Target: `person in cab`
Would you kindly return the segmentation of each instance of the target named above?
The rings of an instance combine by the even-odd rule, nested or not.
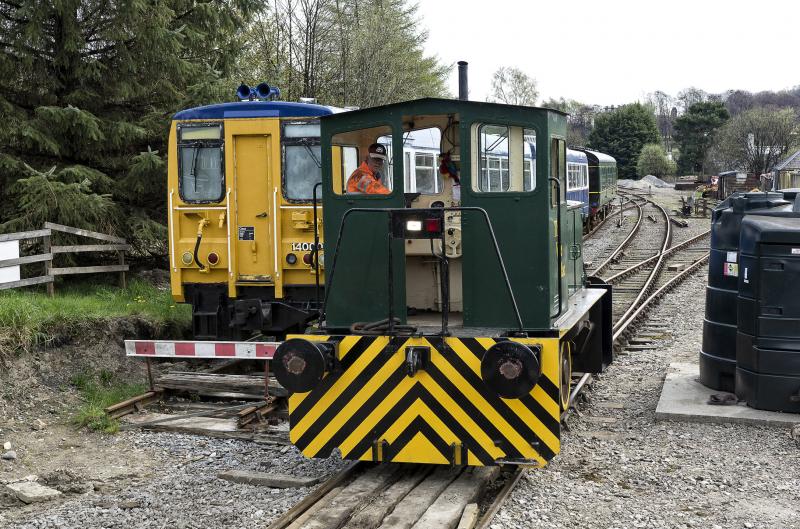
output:
[[[387,158],[385,145],[375,143],[369,146],[367,156],[360,166],[352,173],[347,182],[347,193],[375,194],[389,194],[390,190],[381,183],[381,173]]]

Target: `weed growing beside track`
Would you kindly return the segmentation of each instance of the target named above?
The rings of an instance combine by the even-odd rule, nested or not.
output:
[[[102,370],[95,374],[85,373],[72,376],[71,383],[79,392],[84,403],[73,418],[73,422],[78,426],[84,426],[94,430],[109,433],[116,433],[120,427],[118,421],[108,417],[104,409],[109,406],[143,393],[147,387],[143,384],[137,384],[126,382],[121,380],[111,372],[106,370]]]
[[[49,297],[43,291],[13,290],[0,292],[0,356],[14,352],[28,352],[38,346],[45,346],[51,343],[56,335],[69,334],[70,329],[78,329],[83,324],[110,318],[130,316],[142,317],[153,323],[157,329],[187,329],[191,323],[191,311],[189,306],[174,303],[168,290],[160,290],[148,282],[134,279],[130,282],[127,289],[89,283],[81,283],[60,287],[55,297]]]

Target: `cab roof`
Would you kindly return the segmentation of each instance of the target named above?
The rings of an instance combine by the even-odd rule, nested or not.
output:
[[[215,104],[191,108],[177,112],[172,119],[177,120],[226,119],[245,118],[284,117],[318,117],[340,112],[339,108],[315,104],[278,101],[241,101]]]
[[[347,111],[347,116],[356,119],[373,115],[377,113],[391,113],[397,111],[416,111],[430,112],[440,105],[442,109],[442,113],[451,112],[460,108],[513,109],[518,109],[524,112],[533,110],[538,111],[545,111],[565,116],[569,114],[556,109],[540,107],[512,105],[479,101],[429,97],[417,99]]]

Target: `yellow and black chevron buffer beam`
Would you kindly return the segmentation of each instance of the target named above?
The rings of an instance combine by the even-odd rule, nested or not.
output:
[[[489,465],[512,463],[542,466],[560,451],[559,358],[559,338],[493,338],[350,336],[301,335],[292,337],[278,347],[272,364],[277,380],[289,391],[290,439],[307,457],[328,457],[334,448],[339,448],[344,459],[372,461],[462,465]]]

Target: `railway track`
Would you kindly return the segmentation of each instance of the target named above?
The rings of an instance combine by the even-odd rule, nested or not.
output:
[[[461,529],[487,529],[496,513],[522,476],[524,467],[456,467],[412,465],[374,465],[370,463],[354,463],[332,478],[270,525],[269,529],[313,529],[332,528],[355,529],[412,529],[454,527]],[[636,324],[656,300],[701,266],[708,257],[707,239],[709,231],[672,245],[673,234],[669,214],[665,209],[641,195],[630,194],[615,214],[610,215],[587,236],[607,237],[606,233],[614,233],[614,243],[606,249],[593,271],[614,285],[614,347],[621,348],[634,339]],[[566,420],[591,377],[588,373],[574,376],[569,407],[561,419]],[[617,220],[631,225],[629,230],[608,230]]]
[[[636,339],[637,324],[657,300],[699,268],[708,260],[707,238],[711,235],[709,230],[671,246],[673,231],[669,214],[665,209],[642,196],[633,194],[637,198],[646,200],[647,204],[642,207],[642,215],[638,219],[647,218],[646,227],[640,233],[638,223],[629,236],[610,252],[617,257],[599,269],[603,279],[614,286],[613,313],[613,341],[616,350],[627,346],[631,341],[636,348],[649,347],[652,339]],[[587,373],[575,378],[570,397],[570,405],[562,416],[562,421],[566,419],[593,375]],[[646,212],[654,208],[658,210],[658,216]]]
[[[635,202],[629,199],[623,198],[622,205],[616,207],[612,206],[612,210],[588,232],[583,237],[584,241],[592,239],[597,234],[608,226],[615,224],[620,224],[624,219],[624,217],[628,212],[636,207]]]
[[[439,529],[445,527],[456,527],[466,529],[485,529],[522,474],[522,468],[482,467],[458,467],[421,465],[377,464],[358,462],[350,465],[328,481],[270,525],[269,529]]]
[[[616,214],[607,217],[606,221],[613,217],[614,221],[601,225],[602,231],[598,230],[590,233],[585,240],[595,240],[604,245],[596,259],[597,264],[587,262],[588,275],[597,276],[618,259],[623,251],[634,238],[641,227],[644,216],[643,208],[644,200],[637,197],[628,197],[628,199]],[[630,224],[630,230],[621,230],[622,224]],[[613,229],[614,225],[618,229]]]

